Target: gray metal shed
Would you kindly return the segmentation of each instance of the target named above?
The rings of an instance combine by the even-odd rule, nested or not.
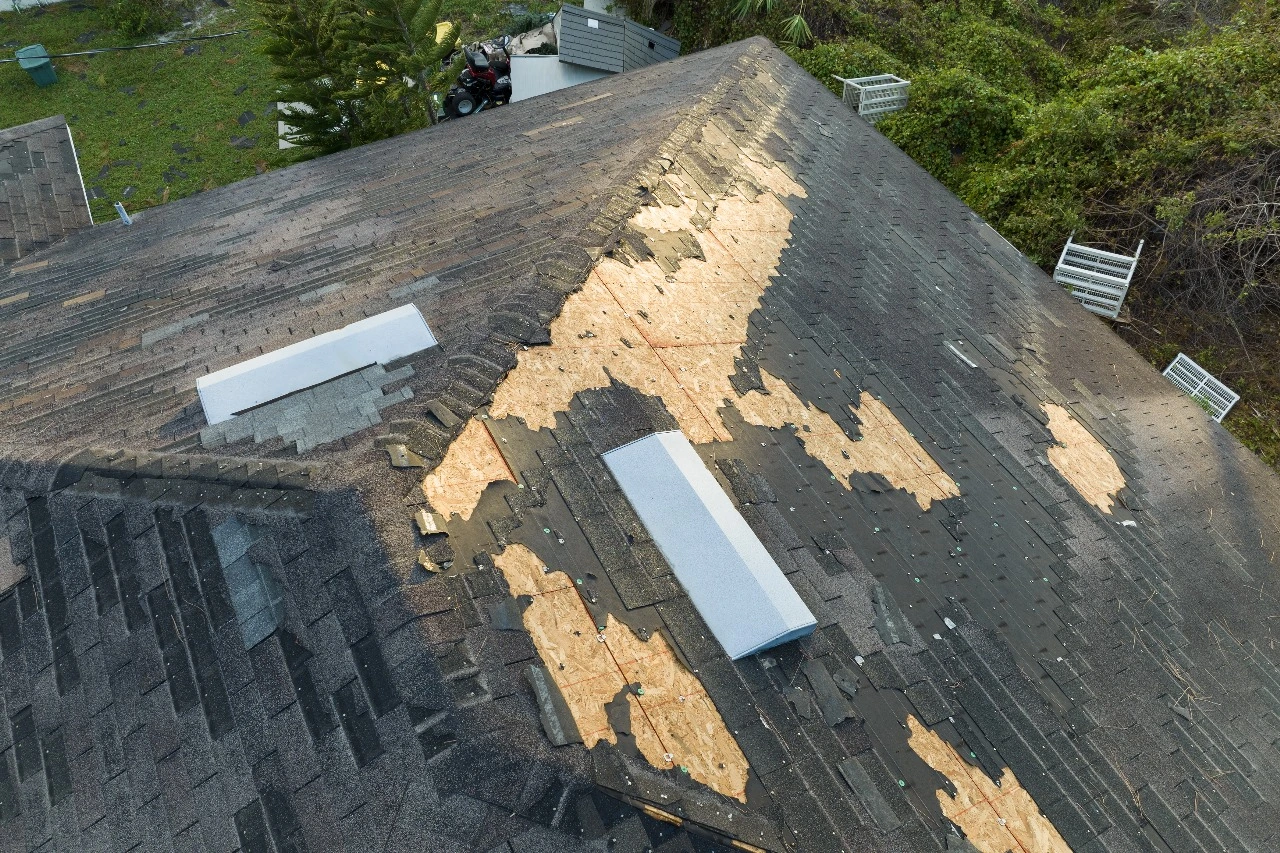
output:
[[[731,659],[735,660],[812,633],[817,621],[685,436],[679,430],[652,434],[606,453],[601,456],[709,628]]]
[[[630,20],[587,10],[580,7],[566,5],[561,8],[554,20],[560,61],[611,72],[618,72],[638,68],[677,57],[681,48],[678,41]]]

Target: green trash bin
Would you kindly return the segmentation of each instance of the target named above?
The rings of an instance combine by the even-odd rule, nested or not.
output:
[[[57,79],[50,57],[43,45],[35,44],[17,50],[16,55],[19,60],[20,67],[27,71],[35,83],[41,87],[52,85]]]

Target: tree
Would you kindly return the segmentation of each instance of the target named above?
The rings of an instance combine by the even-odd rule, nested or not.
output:
[[[805,16],[805,0],[798,0],[794,13],[786,17],[782,24],[782,36],[785,44],[793,46],[805,46],[813,41],[813,35]],[[739,19],[744,19],[753,14],[767,14],[773,11],[776,0],[735,0],[733,10]]]
[[[440,70],[457,39],[457,26],[452,26],[437,39],[437,22],[442,0],[261,0],[262,18],[270,34],[264,49],[276,68],[280,100],[288,104],[282,111],[283,120],[296,129],[290,138],[313,154],[327,154],[427,126],[437,119],[432,93],[441,91],[458,71],[456,66]]]

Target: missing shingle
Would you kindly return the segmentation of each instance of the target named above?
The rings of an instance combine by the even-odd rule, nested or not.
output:
[[[1109,515],[1114,504],[1113,498],[1126,486],[1124,475],[1106,447],[1065,409],[1053,403],[1045,403],[1043,408],[1049,419],[1048,427],[1057,444],[1047,449],[1048,459],[1053,466],[1081,496],[1086,501]]]
[[[1000,778],[994,781],[981,770],[964,761],[953,746],[922,725],[911,715],[906,719],[911,733],[908,742],[913,751],[952,784],[955,794],[941,788],[935,793],[944,816],[962,829],[970,842],[982,853],[1003,853],[1008,850],[1036,850],[1045,853],[1070,853],[1069,846],[1009,768],[1005,768]]]
[[[10,544],[7,536],[0,535],[0,596],[28,576],[25,564],[14,562],[11,556]]]
[[[859,441],[851,440],[842,427],[826,412],[801,400],[786,382],[763,370],[761,375],[767,392],[751,392],[734,403],[748,423],[775,428],[791,425],[799,430],[798,436],[808,454],[822,463],[837,482],[847,488],[854,473],[881,474],[894,488],[909,491],[922,509],[927,509],[936,501],[959,496],[959,489],[884,403],[865,391],[860,395],[858,408],[849,407],[861,422]]]
[[[516,480],[485,424],[478,419],[472,419],[450,445],[443,460],[422,482],[422,491],[434,510],[446,519],[457,513],[464,521],[470,518],[479,502],[481,495],[490,483]]]
[[[630,711],[630,727],[639,753],[654,766],[664,769],[686,767],[691,777],[728,796],[744,800],[748,769],[746,759],[698,678],[679,661],[661,632],[644,641],[609,614],[598,625],[580,598],[576,581],[560,570],[545,571],[546,564],[523,545],[511,545],[493,560],[503,574],[513,595],[531,597],[522,617],[548,673],[563,698],[587,748],[603,741],[616,744],[618,735],[610,723],[608,708],[625,689]]]
[[[724,194],[705,201],[674,176],[677,201],[640,207],[551,326],[551,347],[520,351],[517,366],[495,391],[491,413],[496,418],[519,416],[530,429],[555,428],[557,412],[568,412],[574,396],[615,383],[660,401],[692,443],[733,441],[722,410],[734,406],[748,423],[780,428],[790,425],[800,431],[804,450],[827,467],[833,478],[848,490],[852,473],[863,471],[882,473],[895,488],[910,490],[922,508],[960,493],[957,487],[883,402],[865,393],[852,413],[863,422],[863,435],[852,440],[831,415],[801,400],[784,382],[760,370],[753,356],[744,353],[750,316],[758,310],[790,235],[792,214],[781,198],[806,192],[777,167],[767,168],[744,159],[739,165],[769,191],[748,199],[726,186]],[[644,252],[637,247],[637,235],[643,238]]]

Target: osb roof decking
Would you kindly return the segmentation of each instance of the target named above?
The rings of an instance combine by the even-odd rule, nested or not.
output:
[[[108,850],[831,850],[1274,850],[1280,840],[1280,654],[1274,648],[1280,480],[918,167],[766,41],[754,40],[585,85],[460,122],[283,170],[152,210],[133,225],[80,234],[0,272],[0,477],[8,536],[0,566],[0,848]],[[813,636],[735,663],[724,656],[598,457],[648,431],[682,428],[820,622]],[[289,430],[203,447],[197,376],[410,300],[424,312],[442,346],[389,367],[371,425],[300,455],[281,435],[350,433],[337,385],[307,392],[325,405],[273,404]],[[236,575],[221,568],[214,530],[230,517],[245,525],[247,557],[281,589],[280,629],[246,651]]]

